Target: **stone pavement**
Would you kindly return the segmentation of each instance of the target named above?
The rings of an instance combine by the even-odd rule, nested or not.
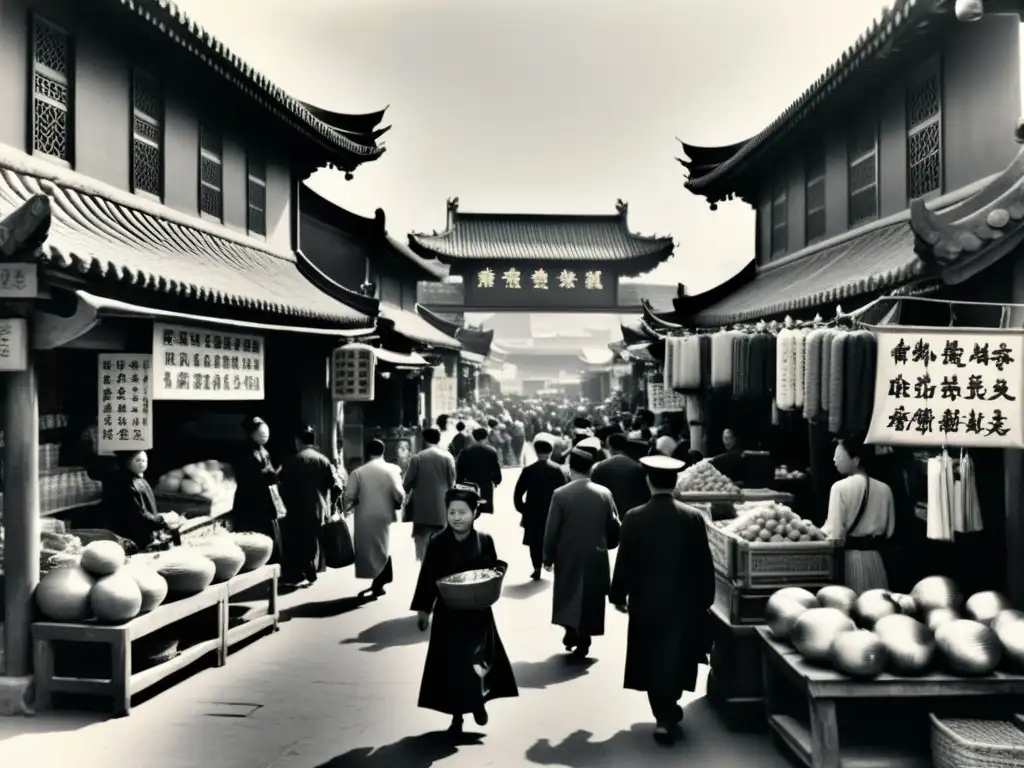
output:
[[[621,688],[625,639],[625,617],[610,609],[606,636],[594,641],[595,663],[585,668],[565,664],[560,631],[550,625],[550,582],[529,583],[529,562],[510,496],[519,470],[506,470],[497,503],[499,513],[480,525],[495,536],[500,555],[511,564],[504,596],[496,608],[497,622],[520,684],[520,698],[492,703],[490,724],[480,729],[467,720],[467,735],[457,747],[436,732],[448,727],[447,717],[415,707],[427,636],[418,632],[408,607],[416,572],[408,525],[397,525],[391,532],[397,582],[384,598],[357,606],[350,597],[366,585],[355,581],[350,569],[325,575],[315,586],[282,598],[286,621],[278,632],[232,654],[226,667],[201,671],[136,707],[129,717],[114,720],[95,714],[42,714],[32,719],[0,719],[0,766],[18,768],[43,760],[68,768],[436,768],[547,766],[582,768],[685,765],[715,768],[790,766],[766,737],[727,733],[697,691],[686,703],[685,741],[670,750],[654,745],[645,695]]]

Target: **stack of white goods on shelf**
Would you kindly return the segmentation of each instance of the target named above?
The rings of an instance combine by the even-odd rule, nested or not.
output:
[[[736,506],[737,517],[724,530],[750,542],[769,543],[824,541],[825,535],[810,521],[801,519],[788,506],[770,501],[758,501],[740,504]]]
[[[215,460],[193,463],[171,471],[160,477],[155,491],[162,494],[179,494],[202,498],[215,503],[221,501],[233,499],[236,488],[236,484],[229,466]]]
[[[686,493],[739,494],[740,490],[736,484],[722,473],[708,460],[703,460],[686,468],[679,476],[675,490],[677,494]]]

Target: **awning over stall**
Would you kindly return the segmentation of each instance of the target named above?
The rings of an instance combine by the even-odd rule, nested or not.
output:
[[[457,350],[461,348],[461,343],[457,340],[438,330],[416,313],[389,306],[382,305],[380,309],[380,318],[393,324],[395,332],[415,343],[422,344],[442,349]]]
[[[420,368],[427,367],[431,364],[420,355],[414,352],[409,354],[399,353],[389,350],[357,342],[346,345],[346,348],[355,348],[369,350],[373,353],[378,362],[401,368]]]

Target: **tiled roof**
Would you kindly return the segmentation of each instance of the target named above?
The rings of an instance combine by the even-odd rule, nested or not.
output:
[[[105,0],[120,10],[132,14],[140,21],[196,57],[215,73],[233,84],[254,101],[284,116],[290,124],[315,141],[325,150],[335,155],[338,166],[350,171],[361,163],[377,159],[386,149],[375,144],[374,128],[383,115],[383,111],[366,115],[346,115],[320,110],[315,114],[307,105],[291,96],[240,58],[194,20],[190,18],[174,3],[167,0]],[[367,130],[367,125],[372,117],[377,119]]]
[[[714,201],[722,199],[730,192],[728,179],[757,152],[812,113],[841,86],[849,85],[853,76],[881,65],[909,41],[932,32],[938,27],[936,16],[952,16],[954,0],[897,0],[891,9],[885,9],[877,20],[798,98],[777,118],[754,137],[740,144],[717,148],[693,147],[695,154],[687,153],[691,160],[676,159],[691,171],[686,187],[694,193],[705,194]]]
[[[416,343],[446,349],[461,349],[461,343],[454,338],[438,330],[416,313],[383,304],[380,309],[380,318],[393,323],[395,332]]]
[[[941,212],[932,211],[920,198],[911,202],[911,226],[916,237],[915,246],[920,258],[942,269],[944,281],[953,284],[960,283],[999,260],[1012,251],[1024,240],[1024,148],[1006,169],[976,194],[958,205]]]
[[[628,206],[620,200],[615,215],[568,215],[469,213],[459,212],[457,198],[449,202],[449,225],[445,232],[431,235],[415,233],[409,235],[410,246],[423,256],[449,262],[463,260],[565,260],[614,262],[641,259],[656,260],[651,268],[671,256],[674,245],[671,237],[640,236],[629,231],[627,219]]]
[[[309,319],[337,325],[371,325],[373,319],[316,288],[301,272],[296,254],[272,252],[260,242],[93,181],[71,171],[46,164],[0,144],[0,214],[7,213],[39,193],[50,197],[52,220],[49,237],[38,250],[38,257],[47,267],[114,281],[126,286],[222,306],[254,310],[272,315]]]
[[[466,326],[441,317],[420,304],[416,304],[415,310],[418,315],[440,332],[452,337],[460,342],[464,352],[469,352],[486,357],[490,349],[494,336],[494,332]]]

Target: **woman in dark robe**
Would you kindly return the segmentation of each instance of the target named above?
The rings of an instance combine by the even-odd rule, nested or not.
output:
[[[476,611],[448,609],[438,595],[437,580],[460,572],[497,566],[498,560],[493,540],[488,534],[473,529],[481,497],[477,487],[470,484],[458,484],[446,493],[448,527],[433,537],[427,547],[411,607],[418,615],[418,627],[426,632],[433,612],[433,622],[417,706],[452,715],[450,733],[462,732],[464,714],[471,713],[477,725],[485,725],[489,720],[485,705],[489,700],[519,696],[512,668],[502,643],[490,608]]]
[[[251,417],[242,422],[242,427],[246,435],[246,440],[237,460],[233,465],[237,484],[232,514],[233,530],[261,533],[270,537],[274,542],[274,550],[270,562],[275,563],[281,562],[282,544],[277,508],[271,493],[271,488],[277,489],[278,476],[265,445],[269,439],[270,433],[268,425],[260,417]]]
[[[116,454],[117,466],[103,481],[103,504],[109,530],[121,537],[132,542],[138,551],[142,551],[152,544],[157,533],[168,529],[158,511],[152,488],[144,476],[148,463],[148,457],[145,451],[120,451]]]

